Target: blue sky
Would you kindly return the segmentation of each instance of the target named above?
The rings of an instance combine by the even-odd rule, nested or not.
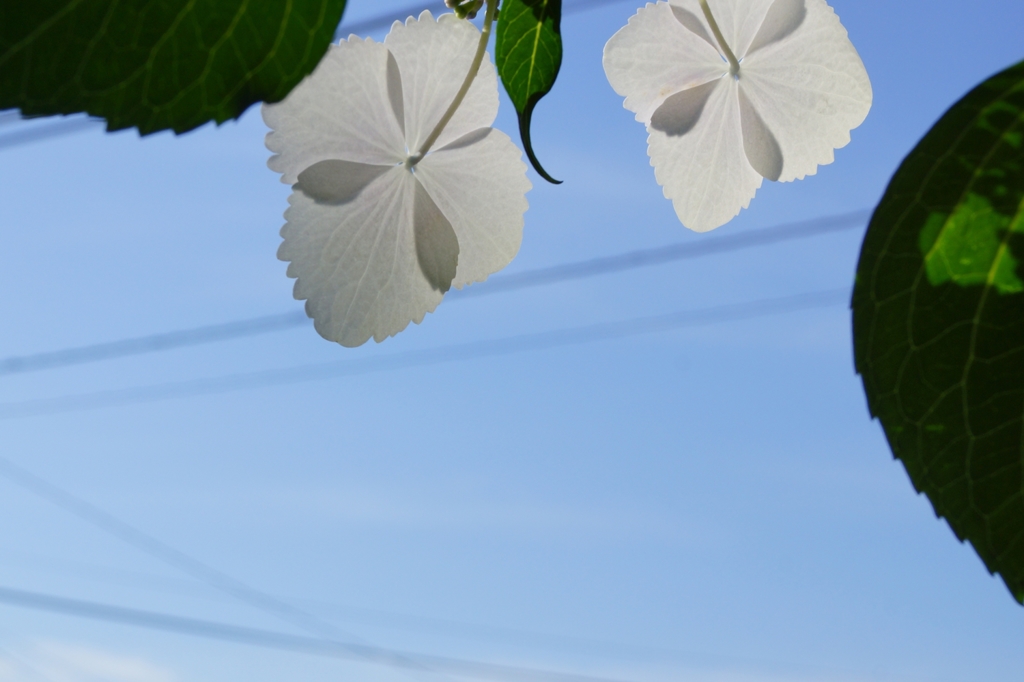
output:
[[[383,647],[643,682],[666,680],[761,682],[1013,679],[1023,665],[1024,612],[912,488],[869,415],[852,363],[848,310],[839,306],[579,345],[171,400],[0,420],[4,456],[214,567],[332,622],[344,636]],[[0,268],[0,358],[302,309],[275,254],[288,190],[266,166],[265,128],[255,107],[238,122],[181,136],[90,132],[0,150],[4,226]],[[833,4],[865,61],[875,89],[875,109],[834,163],[801,183],[765,186],[746,212],[711,236],[692,235],[678,223],[647,162],[644,133],[603,78],[600,49],[640,4],[626,0],[564,18],[565,62],[557,88],[536,110],[533,141],[547,169],[566,183],[553,188],[534,175],[522,250],[508,273],[873,207],[900,160],[948,106],[983,78],[1019,60],[1024,5],[1015,0],[835,0]],[[333,361],[358,361],[416,350],[849,286],[862,231],[852,231],[534,289],[446,302],[421,324],[380,345],[347,350],[321,340],[309,326],[240,340],[0,379],[0,402],[6,403]],[[0,606],[0,681],[431,680],[451,677],[248,647]],[[293,626],[214,591],[6,481],[0,481],[0,586],[298,634]],[[351,0],[346,23],[408,6],[410,0]],[[515,135],[514,111],[504,99],[497,126]]]

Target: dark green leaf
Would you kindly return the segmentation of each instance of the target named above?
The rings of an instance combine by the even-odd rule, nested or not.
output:
[[[346,0],[278,0],[263,2],[234,0],[19,0],[0,3],[0,109],[20,108],[24,115],[87,113],[107,120],[110,131],[135,126],[144,134],[168,128],[181,133],[213,120],[219,123],[235,117],[256,101],[279,101],[313,69],[327,49],[343,12]]]
[[[549,182],[560,183],[546,172],[537,159],[532,146],[530,130],[533,111],[537,104],[553,87],[560,68],[562,56],[562,44],[560,32],[561,0],[503,0],[499,16],[496,41],[496,64],[503,83],[518,113],[521,138],[527,155],[537,172]]]
[[[855,353],[872,413],[880,419],[895,456],[903,462],[915,487],[929,497],[937,514],[946,519],[959,538],[970,542],[991,572],[999,574],[1018,601],[1024,601],[1024,281],[1024,73],[1024,61],[986,81],[954,106],[903,162],[874,215],[863,246],[853,300]]]

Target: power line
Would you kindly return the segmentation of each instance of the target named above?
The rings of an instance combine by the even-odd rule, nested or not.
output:
[[[170,546],[156,538],[115,517],[102,509],[39,477],[0,455],[0,475],[23,488],[144,553],[250,606],[281,619],[320,637],[332,637],[338,633],[337,629],[317,617],[278,598],[256,589]]]
[[[0,376],[39,371],[167,350],[262,334],[300,326],[309,322],[308,317],[303,311],[257,317],[234,322],[192,328],[121,340],[23,356],[13,356],[0,360]]]
[[[75,118],[42,124],[0,135],[0,150],[81,132],[100,128],[104,121],[96,118]],[[409,16],[416,16],[424,9],[432,9],[436,14],[448,10],[443,2],[420,2],[398,11],[376,16],[349,24],[342,22],[334,36],[335,41],[353,33],[366,33],[389,27],[396,21],[400,21]],[[566,4],[562,14],[569,14],[587,11],[624,0],[579,0]],[[0,115],[0,126],[23,119],[18,111],[2,111]]]
[[[31,126],[27,126],[20,130],[0,135],[0,150],[99,128],[104,122],[101,118],[77,118],[62,120]],[[423,2],[403,10],[373,17],[347,26],[343,24],[334,35],[335,40],[349,33],[367,32],[390,26],[394,21],[403,19],[411,14],[417,14],[424,9]],[[18,110],[0,112],[0,127],[24,120]],[[445,4],[441,2],[433,2],[429,8],[439,12],[445,10]]]
[[[346,38],[350,34],[363,34],[388,28],[396,21],[401,21],[410,16],[417,16],[425,9],[429,9],[435,14],[449,11],[444,2],[419,2],[405,7],[404,9],[347,24],[343,20],[334,36],[335,41]],[[563,5],[562,11],[563,15],[585,12],[616,3],[624,2],[624,0],[570,0]]]
[[[123,542],[181,570],[183,568],[175,560],[183,557],[186,561],[223,576],[220,572],[172,548],[58,486],[0,456],[0,475],[34,495],[94,526]],[[639,651],[641,647],[612,642],[524,631],[515,629],[419,617],[366,609],[354,609],[366,613],[374,612],[390,621],[397,619],[407,622],[403,629],[426,630],[435,634],[440,630],[459,630],[477,635],[500,636],[503,640],[511,636],[521,640],[557,642],[561,651],[565,644],[599,646],[605,653],[609,647]],[[793,666],[791,664],[772,660],[712,655],[732,663]],[[319,640],[350,649],[356,654],[361,654],[368,647],[379,650],[364,641],[353,644],[331,638]],[[642,646],[644,654],[681,655],[680,651]],[[127,572],[95,565],[92,570],[113,571],[117,574],[119,585],[123,585]],[[352,610],[325,602],[310,602],[321,608]],[[402,669],[411,669],[419,666],[420,661],[412,657]],[[447,671],[421,668],[421,672],[442,673]],[[200,575],[201,582],[211,584]],[[254,605],[248,599],[242,598],[244,602]],[[184,571],[198,578],[185,567]],[[226,578],[236,584],[240,584],[237,580]],[[417,625],[410,626],[409,621],[415,621]],[[171,554],[171,560],[167,560],[167,553]],[[402,652],[392,652],[398,657]],[[155,545],[158,551],[151,551]],[[269,597],[280,602],[279,598]]]
[[[659,660],[685,661],[689,664],[703,665],[709,663],[737,666],[758,666],[832,678],[846,671],[780,659],[754,657],[738,654],[728,654],[587,637],[582,635],[563,634],[498,625],[477,621],[463,621],[340,604],[316,599],[303,599],[308,606],[348,622],[411,632],[505,643],[514,642],[564,654],[568,652],[592,654],[596,652],[602,658],[635,658],[639,656],[649,663],[654,656]],[[64,565],[65,570],[79,578],[86,575],[105,583],[123,586],[127,584],[163,594],[182,595],[211,599],[211,595],[197,591],[191,583],[185,584],[169,578],[109,566],[57,558],[36,554],[30,562],[52,568],[55,562]],[[15,555],[23,559],[28,555],[7,550],[2,561],[7,562]],[[0,661],[6,653],[0,648]],[[5,633],[0,629],[0,642]]]
[[[277,617],[319,637],[332,637],[339,633],[338,629],[317,617],[274,596],[254,588],[196,559],[127,523],[89,502],[43,479],[0,455],[0,476],[144,553],[254,608]],[[354,651],[364,644],[353,644]],[[416,668],[410,664],[403,667]]]
[[[681,242],[664,246],[493,277],[486,282],[448,293],[447,298],[454,301],[650,267],[685,260],[835,233],[862,226],[870,216],[870,211],[861,210],[729,235],[703,238],[700,242]],[[212,325],[54,351],[0,359],[0,376],[33,372],[253,336],[308,325],[309,319],[302,311],[257,317],[228,323]]]
[[[152,536],[124,522],[96,506],[37,476],[4,457],[0,456],[0,475],[12,482],[139,550],[214,588],[261,610],[281,618],[305,630],[323,635],[332,630],[330,626],[304,611],[251,587],[204,563],[187,555]]]
[[[695,310],[685,310],[668,314],[457,344],[391,354],[354,361],[311,364],[280,369],[241,373],[209,378],[69,395],[18,402],[0,403],[0,420],[51,415],[108,407],[132,405],[178,398],[192,397],[306,382],[519,353],[662,332],[680,328],[751,319],[831,306],[849,301],[849,288],[843,288]]]
[[[372,17],[348,24],[343,19],[334,35],[334,41],[345,39],[351,34],[362,34],[388,28],[396,21],[401,21],[410,16],[418,16],[424,9],[428,9],[435,13],[448,11],[444,2],[434,2],[428,3],[420,2],[407,6],[403,9]]]
[[[0,587],[0,602],[17,607],[191,636],[264,648],[416,670],[430,669],[473,678],[492,680],[534,680],[541,682],[620,682],[606,678],[468,660],[459,658],[413,653],[378,647],[344,643],[326,639],[292,635],[266,630],[122,607],[40,593]]]
[[[449,292],[448,296],[458,299],[522,289],[609,274],[685,260],[839,232],[862,226],[870,217],[871,211],[863,209],[854,212],[832,215],[804,221],[702,239],[696,242],[680,242],[666,246],[640,250],[496,277],[483,284]]]
[[[14,123],[22,120],[19,110],[15,109],[0,111],[0,127]]]
[[[90,118],[75,118],[25,127],[22,129],[0,135],[0,150],[72,134],[88,130],[95,130],[101,128],[104,122],[100,119]]]

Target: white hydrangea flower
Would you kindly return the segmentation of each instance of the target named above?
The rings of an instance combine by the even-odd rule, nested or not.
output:
[[[498,111],[496,72],[487,58],[459,108],[425,157],[416,155],[450,105],[469,72],[481,35],[477,27],[448,13],[435,20],[427,10],[417,19],[395,24],[383,43],[352,37],[331,47],[315,71],[281,103],[262,107],[264,120],[271,129],[265,143],[274,154],[267,164],[293,187],[278,257],[289,262],[288,275],[296,279],[294,297],[306,300],[306,309],[321,336],[349,347],[393,336],[435,309],[449,288],[480,282],[509,263],[521,244],[526,192],[531,188],[519,150],[507,135],[490,127]]]
[[[834,150],[850,143],[850,131],[864,122],[872,103],[872,88],[863,63],[833,9],[823,0],[709,0],[672,0],[644,6],[605,44],[604,69],[613,89],[625,98],[624,104],[648,129],[648,151],[656,177],[684,225],[701,233],[725,224],[747,207],[764,179],[789,182],[816,173],[817,167],[834,161]]]

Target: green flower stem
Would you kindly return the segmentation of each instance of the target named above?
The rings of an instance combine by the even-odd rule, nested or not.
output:
[[[703,12],[730,66],[730,72],[732,76],[737,76],[740,69],[739,61],[727,43],[723,34],[718,24],[713,15],[707,0],[699,0]]]
[[[491,34],[494,20],[497,10],[498,0],[487,0],[487,7],[484,19],[483,26],[477,50],[465,80],[449,107],[420,149],[407,163],[412,166],[419,162],[427,153],[440,136],[465,98],[481,66]]]

